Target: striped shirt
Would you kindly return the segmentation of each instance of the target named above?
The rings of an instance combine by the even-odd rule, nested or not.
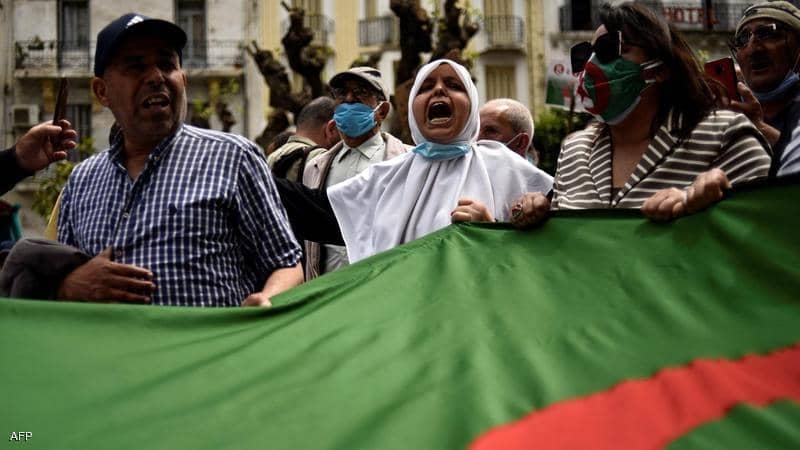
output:
[[[606,124],[595,123],[565,139],[559,158],[554,184],[553,209],[640,208],[647,199],[659,190],[674,187],[680,189],[688,188],[699,173],[715,168],[723,170],[733,185],[738,183],[767,175],[770,167],[770,157],[766,149],[768,145],[756,128],[744,115],[726,110],[720,110],[711,113],[696,126],[687,139],[680,140],[677,135],[680,123],[669,114],[667,120],[657,131],[638,164],[625,184],[612,196],[612,143]]]
[[[777,172],[777,176],[784,176],[800,172],[800,122],[794,129],[790,130],[790,137],[781,157],[780,163],[780,167]]]
[[[145,167],[136,180],[131,180],[125,167],[121,137],[108,149],[88,159],[76,167],[64,188],[58,227],[58,240],[95,256],[107,246],[113,246],[115,261],[147,268],[153,272],[156,290],[152,296],[152,304],[183,306],[237,306],[250,294],[261,290],[267,278],[275,269],[294,266],[300,261],[301,249],[295,240],[262,153],[253,143],[239,136],[182,125],[177,132],[164,140],[152,151]]]

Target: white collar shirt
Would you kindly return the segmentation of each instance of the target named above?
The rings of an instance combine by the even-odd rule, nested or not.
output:
[[[369,166],[382,161],[385,159],[386,145],[381,133],[377,133],[357,147],[352,148],[343,143],[341,151],[334,157],[327,180],[327,186],[331,186],[338,183],[353,177],[368,168]]]

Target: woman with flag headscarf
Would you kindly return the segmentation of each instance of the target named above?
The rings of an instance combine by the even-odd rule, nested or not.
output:
[[[767,175],[770,162],[766,141],[745,115],[715,108],[717,93],[683,38],[667,23],[642,4],[627,2],[617,6],[603,5],[600,11],[600,25],[594,33],[593,41],[578,44],[572,48],[573,71],[579,73],[577,95],[579,101],[597,120],[584,129],[569,136],[563,143],[554,182],[552,206],[543,193],[527,193],[513,205],[512,223],[518,226],[529,226],[545,218],[551,209],[640,208],[645,215],[654,220],[670,220],[702,209],[720,200],[725,189],[740,182]]]
[[[318,223],[331,224],[330,210],[335,214],[351,263],[412,240],[459,221],[506,220],[510,217],[510,205],[523,191],[550,191],[553,178],[495,141],[476,141],[479,129],[478,98],[477,89],[465,67],[451,60],[437,60],[420,68],[409,95],[408,119],[414,143],[418,145],[411,152],[371,166],[356,176],[328,188],[326,195],[277,179],[279,190],[293,226],[309,239],[337,243],[328,233],[320,234]]]

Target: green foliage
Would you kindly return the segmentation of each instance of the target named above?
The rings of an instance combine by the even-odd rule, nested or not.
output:
[[[216,104],[220,101],[227,102],[231,97],[235,97],[239,92],[241,88],[239,81],[234,78],[230,78],[220,85],[219,90],[213,92],[209,92],[209,100],[199,99],[192,99],[189,104],[191,108],[191,116],[193,120],[198,118],[208,122],[214,113]]]
[[[29,55],[19,43],[18,41],[15,45],[15,68],[19,69],[23,68],[23,64],[25,60]]]
[[[457,30],[448,30],[447,15],[442,6],[442,2],[435,0],[430,0],[430,5],[429,9],[431,12],[430,16],[436,25],[436,38],[437,42],[441,42],[447,37],[449,33],[459,34]],[[472,6],[470,2],[466,1],[460,7],[460,12],[459,23],[463,28],[469,24],[475,25],[479,23],[483,20],[483,15],[480,8]],[[459,8],[457,4],[455,8]]]
[[[240,84],[238,80],[234,78],[230,78],[221,86],[220,95],[221,97],[226,98],[234,96],[238,94],[241,88]]]
[[[50,175],[40,180],[38,189],[34,196],[34,200],[32,208],[36,213],[45,218],[48,218],[59,195],[77,162],[63,160],[51,166]],[[77,148],[78,154],[81,161],[96,153],[94,146],[94,139],[90,137],[86,137],[81,140]]]
[[[484,17],[481,9],[477,7],[471,5],[472,2],[466,1],[464,5],[465,17],[467,21],[473,23],[477,23],[482,22]]]
[[[551,174],[555,173],[557,162],[563,139],[570,133],[584,128],[591,118],[590,114],[582,113],[575,113],[571,115],[568,111],[558,108],[548,108],[537,117],[535,121],[535,141],[536,147],[539,152],[539,162],[538,167]]]
[[[209,102],[202,99],[193,99],[190,104],[192,109],[192,113],[191,115],[192,119],[200,118],[206,121],[210,120],[210,118],[214,111],[214,109]]]

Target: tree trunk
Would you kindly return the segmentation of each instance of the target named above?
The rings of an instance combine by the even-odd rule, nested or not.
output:
[[[420,6],[420,0],[391,0],[390,7],[399,20],[400,40],[401,58],[399,62],[396,77],[396,85],[399,85],[413,78],[414,73],[421,63],[421,53],[426,53],[432,51],[432,36],[433,24],[426,10]]]
[[[293,93],[291,87],[289,77],[284,66],[276,59],[271,51],[259,48],[254,40],[247,50],[258,67],[267,84],[270,89],[269,105],[274,108],[287,110],[297,114],[310,99],[306,93]]]
[[[326,95],[325,86],[321,79],[321,74],[327,60],[326,49],[320,46],[310,45],[314,37],[313,31],[309,28],[304,26],[305,10],[298,7],[290,7],[284,1],[282,4],[290,14],[290,27],[286,34],[281,41],[286,52],[287,58],[291,69],[302,76],[305,82],[304,91],[307,86],[310,91],[309,100],[321,96]]]
[[[396,136],[408,144],[412,142],[407,116],[408,97],[416,71],[422,63],[421,53],[433,52],[430,61],[444,58],[453,59],[469,68],[469,63],[462,58],[462,52],[470,40],[479,30],[478,24],[471,19],[463,8],[456,7],[456,0],[446,0],[444,7],[444,15],[439,20],[438,36],[435,49],[433,48],[432,39],[433,24],[427,12],[420,4],[420,0],[391,0],[390,7],[399,20],[401,57],[396,74],[394,102],[399,124]]]
[[[277,135],[288,128],[290,124],[288,116],[285,110],[279,109],[273,109],[269,115],[267,125],[260,135],[254,140],[265,152],[269,144]]]
[[[478,24],[472,20],[464,9],[456,6],[456,0],[446,0],[444,7],[444,16],[440,18],[437,43],[431,61],[444,58],[448,58],[457,53],[461,63],[467,63],[460,56],[471,38],[478,32],[480,28]]]
[[[421,64],[421,53],[426,53],[432,51],[432,36],[433,24],[426,10],[420,6],[420,0],[391,0],[390,7],[399,20],[401,58],[398,65],[395,81],[394,105],[399,125],[395,135],[404,142],[413,143],[408,125],[407,110],[408,95],[415,72]]]

